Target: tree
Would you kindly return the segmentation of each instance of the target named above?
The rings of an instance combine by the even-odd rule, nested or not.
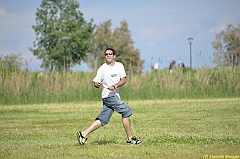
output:
[[[78,10],[80,4],[73,0],[42,0],[40,7],[41,8],[37,8],[36,17],[36,25],[32,27],[36,34],[36,41],[34,41],[34,48],[29,48],[31,52],[39,58],[43,62],[41,66],[51,71],[54,70],[59,71],[64,69],[69,70],[73,64],[80,64],[81,61],[86,61],[85,57],[88,52],[92,52],[93,48],[93,39],[95,26],[92,19],[88,22],[83,18],[83,13]]]
[[[96,44],[95,53],[90,57],[89,58],[89,63],[90,67],[96,70],[99,66],[105,62],[104,50],[108,47],[112,47],[116,51],[117,61],[118,61],[124,64],[126,72],[140,73],[143,67],[144,60],[140,60],[140,52],[139,50],[134,48],[134,43],[132,39],[131,38],[131,34],[128,28],[128,25],[126,21],[122,21],[120,27],[115,28],[113,32],[112,32],[111,28],[112,22],[111,24],[111,20],[109,20],[102,23],[98,26],[96,27],[95,40]]]
[[[9,54],[11,55],[7,55],[3,57],[0,57],[0,71],[3,72],[19,72],[22,68],[23,64],[22,63],[22,59],[21,54]]]
[[[127,72],[140,73],[143,67],[144,60],[141,60],[140,57],[140,52],[139,50],[134,48],[134,43],[132,39],[131,38],[131,34],[129,28],[128,30],[128,25],[126,21],[122,21],[120,27],[115,29],[113,33],[114,40],[113,40],[115,48],[117,51],[117,60],[123,63]]]
[[[219,66],[233,66],[238,65],[240,58],[240,25],[239,23],[238,27],[234,27],[231,23],[229,26],[228,24],[226,31],[221,31],[221,33],[216,34],[216,38],[215,41],[212,42],[212,47],[216,50],[214,53],[214,58],[213,62],[217,64]]]
[[[95,51],[91,54],[88,57],[88,63],[89,67],[93,69],[95,71],[97,70],[99,66],[105,62],[105,58],[104,53],[103,51],[108,47],[113,46],[111,26],[112,25],[111,20],[109,20],[102,23],[100,23],[100,25],[96,27],[96,32],[94,38],[96,43],[95,47]]]

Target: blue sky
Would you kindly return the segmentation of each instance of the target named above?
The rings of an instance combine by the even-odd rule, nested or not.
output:
[[[186,66],[190,66],[190,46],[187,40],[188,37],[193,37],[194,39],[192,46],[192,66],[195,67],[209,66],[214,67],[212,63],[214,51],[210,43],[215,39],[215,35],[226,29],[227,25],[231,23],[236,27],[240,22],[240,0],[234,0],[167,0],[169,1],[161,0],[134,0],[130,1],[124,0],[113,1],[107,0],[103,1],[95,0],[77,0],[80,4],[80,11],[84,13],[84,17],[88,22],[93,17],[94,23],[98,25],[103,22],[110,19],[112,20],[112,29],[120,26],[120,22],[124,20],[128,22],[135,48],[139,48],[141,59],[145,60],[144,71],[149,71],[151,65],[158,63],[160,69],[166,68],[171,60],[179,61],[179,59],[184,62]],[[23,58],[28,64],[31,71],[39,70],[40,61],[30,52],[28,48],[33,46],[33,42],[36,36],[31,26],[35,24],[35,13],[37,9],[41,4],[41,0],[0,0],[0,56],[8,55],[12,53],[16,54],[21,53]],[[91,71],[85,64],[73,68],[77,71]]]

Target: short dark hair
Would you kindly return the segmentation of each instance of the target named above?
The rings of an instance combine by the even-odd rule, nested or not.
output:
[[[107,50],[111,50],[115,56],[115,52],[113,48],[106,48],[104,52],[105,54]]]

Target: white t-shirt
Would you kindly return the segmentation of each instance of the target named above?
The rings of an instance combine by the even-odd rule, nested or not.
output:
[[[119,87],[113,91],[109,90],[108,88],[113,85],[119,82],[122,78],[126,77],[125,69],[124,68],[123,64],[119,62],[115,62],[114,66],[110,66],[105,63],[98,69],[96,77],[93,80],[93,82],[102,82],[103,86],[102,94],[102,98],[104,98],[116,95],[120,98],[119,92],[120,88]]]

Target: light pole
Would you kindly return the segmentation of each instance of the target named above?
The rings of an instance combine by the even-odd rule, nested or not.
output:
[[[191,45],[193,41],[193,38],[189,37],[191,38],[188,38],[188,39],[190,46],[190,71],[192,68],[192,56],[191,49]]]

